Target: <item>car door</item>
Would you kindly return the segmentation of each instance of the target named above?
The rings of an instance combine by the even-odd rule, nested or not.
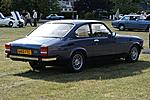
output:
[[[128,26],[130,29],[144,29],[144,28],[146,24],[144,26],[144,24],[143,20],[140,20],[140,16],[130,16],[130,20]]]
[[[0,18],[0,25],[2,25],[2,18]]]
[[[96,52],[95,54],[96,48],[95,50],[96,46],[94,42],[94,38],[92,37],[91,36],[91,32],[89,24],[85,24],[83,25],[82,25],[78,28],[76,29],[75,33],[76,39],[73,40],[73,42],[75,45],[74,49],[75,48],[82,48],[86,50],[89,57],[94,56],[95,56]]]
[[[95,47],[95,52],[94,50],[95,55],[99,56],[106,55],[116,54],[117,53],[116,50],[118,48],[116,44],[116,38],[112,36],[112,33],[110,31],[104,24],[100,23],[93,23],[95,24],[91,24],[92,34],[92,35],[94,39]]]
[[[118,25],[122,24],[126,27],[124,28],[128,28],[129,22],[130,17],[129,16],[125,16],[120,19],[122,20],[120,20]]]
[[[137,19],[137,29],[147,29],[150,23],[150,21],[147,21],[143,19]]]
[[[0,14],[0,25],[4,25],[5,19],[5,18],[1,12]]]
[[[5,25],[5,19],[1,18],[0,19],[0,25]]]

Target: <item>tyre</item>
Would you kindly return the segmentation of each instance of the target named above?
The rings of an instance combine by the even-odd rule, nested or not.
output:
[[[75,52],[71,57],[69,61],[69,66],[68,66],[70,71],[73,72],[82,72],[80,71],[84,70],[86,61],[85,55],[83,53],[79,52]]]
[[[149,32],[150,30],[150,26],[149,24],[145,30],[147,32]]]
[[[13,22],[10,21],[8,25],[10,27],[14,26],[13,25]]]
[[[140,50],[138,46],[134,45],[135,46],[132,46],[127,57],[124,59],[128,62],[136,62],[138,60],[140,52]]]
[[[21,27],[23,27],[23,22],[19,21],[19,22],[18,26]]]
[[[119,30],[122,31],[124,31],[125,30],[125,26],[122,24],[119,25]]]
[[[38,70],[45,69],[45,64],[41,62],[33,61],[31,62],[29,62],[29,63],[33,70]]]

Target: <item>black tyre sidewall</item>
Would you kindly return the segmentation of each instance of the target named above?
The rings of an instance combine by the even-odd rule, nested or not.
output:
[[[139,56],[140,52],[139,47],[135,45],[136,46],[132,46],[128,55],[125,59],[127,62],[134,62],[138,61]],[[131,52],[133,48],[136,48],[138,52],[138,55],[136,59],[134,61],[131,56]]]
[[[121,24],[120,23],[119,28],[120,31],[124,31],[124,29],[125,31],[125,26]],[[123,26],[124,28],[122,30],[120,27]]]
[[[69,60],[68,67],[70,72],[72,72],[76,73],[80,72],[84,70],[86,65],[86,58],[84,54],[80,52],[75,52],[75,54],[74,52]],[[73,57],[77,54],[80,54],[81,55],[83,59],[83,63],[81,68],[78,70],[74,69],[73,65],[72,64]]]
[[[8,25],[10,27],[14,26],[13,25],[13,22],[11,20]]]

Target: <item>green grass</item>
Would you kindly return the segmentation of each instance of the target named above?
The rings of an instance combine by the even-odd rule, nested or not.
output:
[[[126,63],[123,61],[118,61],[110,62],[112,61],[104,62],[96,62],[88,65],[90,66],[84,71],[80,73],[66,73],[60,68],[54,67],[50,67],[40,72],[33,72],[29,66],[28,63],[11,61],[11,60],[5,58],[4,51],[4,43],[8,42],[25,36],[34,29],[30,27],[24,28],[0,28],[0,86],[0,99],[3,100],[42,100],[46,100],[50,99],[55,100],[150,100],[150,55],[142,54],[138,62],[134,63]],[[139,36],[145,40],[144,46],[148,48],[148,42],[147,40],[148,36],[148,32],[133,32],[127,31],[121,32],[117,30],[112,28],[114,30],[118,33],[122,34],[135,35]],[[106,21],[106,22],[111,28],[110,22]]]

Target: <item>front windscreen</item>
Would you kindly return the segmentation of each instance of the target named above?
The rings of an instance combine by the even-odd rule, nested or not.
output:
[[[40,26],[29,35],[29,37],[63,37],[70,31],[73,26],[73,24],[69,24],[59,23],[46,23],[48,24],[44,24]]]

